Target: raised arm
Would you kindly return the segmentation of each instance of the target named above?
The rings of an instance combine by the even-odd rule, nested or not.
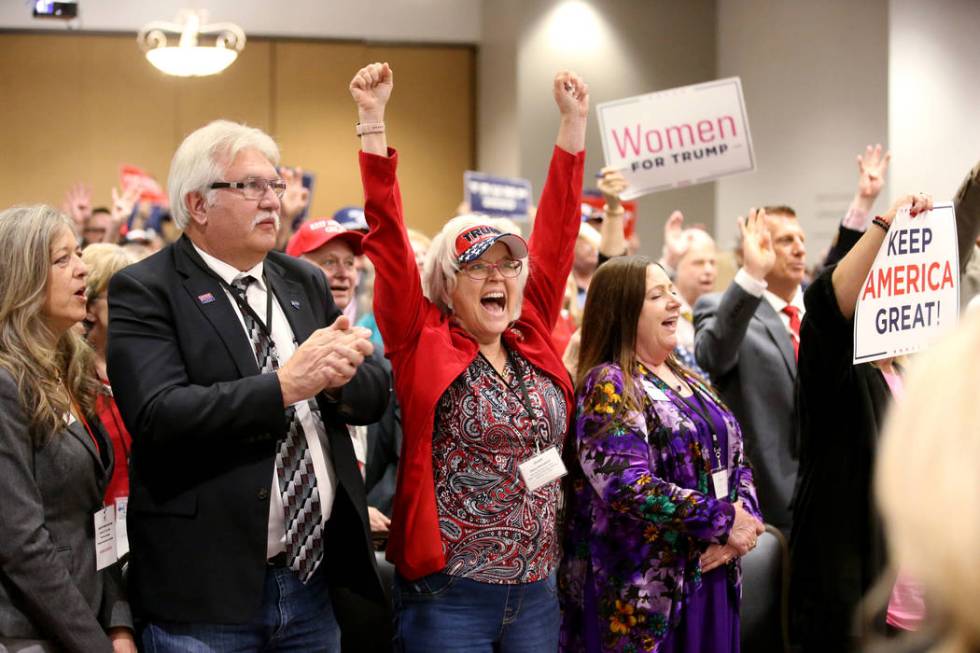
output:
[[[759,304],[766,286],[765,277],[774,265],[775,257],[770,234],[766,225],[764,209],[751,209],[747,219],[740,215],[738,222],[741,235],[743,266],[737,273],[735,279],[719,299],[709,296],[702,297],[695,305],[695,354],[698,364],[713,377],[718,378],[730,371],[738,363],[738,352],[747,331],[749,323]]]
[[[349,88],[358,110],[358,125],[361,130],[361,148],[363,152],[383,156],[388,156],[387,143],[384,122],[385,108],[393,89],[394,80],[393,72],[388,63],[373,63],[360,69],[351,81]]]
[[[625,209],[621,201],[621,194],[629,185],[619,169],[603,168],[597,183],[598,188],[602,192],[605,204],[603,214],[603,219],[600,231],[600,240],[599,253],[605,257],[610,258],[623,255],[627,251],[624,224]]]
[[[357,107],[361,137],[360,167],[365,199],[365,214],[370,230],[363,242],[364,251],[375,266],[374,307],[376,321],[388,353],[394,353],[402,347],[416,342],[426,310],[431,306],[424,296],[413,252],[404,222],[402,203],[396,174],[398,159],[396,151],[388,148],[384,124],[385,108],[393,89],[394,81],[393,71],[387,63],[373,63],[360,69],[352,79],[349,89]]]
[[[873,147],[869,144],[862,155],[857,155],[858,178],[856,191],[847,211],[840,224],[837,238],[823,261],[824,267],[837,263],[854,245],[871,222],[871,210],[884,185],[884,179],[891,157],[890,151],[882,154],[883,147],[879,144]]]
[[[553,80],[553,94],[560,113],[559,129],[547,179],[543,188],[529,244],[529,254],[531,271],[525,291],[525,302],[538,310],[548,329],[552,328],[559,314],[565,286],[574,256],[574,244],[579,230],[584,161],[584,146],[586,122],[589,104],[588,87],[576,74],[561,71]]]
[[[832,282],[838,306],[843,317],[849,320],[853,317],[858,296],[879,250],[886,236],[887,230],[877,225],[869,229],[834,269],[832,276]],[[898,199],[884,215],[880,216],[889,228],[900,207],[910,206],[910,212],[912,216],[932,209],[932,197],[922,194],[904,196]]]

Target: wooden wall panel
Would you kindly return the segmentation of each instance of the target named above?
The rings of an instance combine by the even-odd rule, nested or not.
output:
[[[187,133],[218,117],[241,121],[268,131],[279,141],[285,164],[303,166],[317,174],[313,215],[328,215],[341,206],[362,203],[357,160],[356,111],[346,88],[354,72],[367,61],[387,59],[396,71],[396,87],[388,117],[390,140],[402,155],[401,177],[409,224],[433,234],[461,200],[462,172],[475,163],[475,51],[465,47],[396,46],[377,48],[355,43],[253,39],[229,70],[215,78],[183,79],[167,77],[148,64],[131,36],[110,36],[0,33],[0,192],[0,209],[17,203],[44,202],[60,205],[67,186],[81,180],[93,186],[95,204],[109,204],[111,187],[118,184],[118,166],[123,163],[139,164],[164,183],[174,149]]]
[[[329,215],[342,206],[359,205],[363,202],[357,159],[359,143],[353,131],[358,115],[347,88],[354,73],[365,63],[387,60],[395,72],[395,87],[386,116],[389,143],[400,151],[399,174],[408,224],[433,235],[452,214],[462,198],[462,173],[475,163],[474,52],[467,48],[415,47],[371,47],[310,42],[291,42],[276,44],[276,135],[282,145],[284,162],[317,172],[317,185],[313,207],[314,215]]]
[[[274,135],[280,144],[284,164],[301,167],[314,173],[316,178],[311,215],[315,217],[329,216],[343,206],[364,204],[357,159],[359,141],[354,132],[357,115],[348,87],[351,77],[365,62],[365,47],[361,44],[338,44],[308,41],[279,43],[275,44],[275,96],[276,114]]]
[[[389,144],[399,150],[399,174],[408,224],[433,236],[452,215],[463,197],[463,172],[476,166],[475,137],[475,52],[469,49],[429,47],[425,48],[375,48],[368,49],[368,61],[389,61],[395,72],[395,88],[386,117]]]
[[[221,118],[245,123],[268,132],[271,128],[273,111],[272,86],[272,41],[252,39],[248,41],[244,50],[236,61],[224,72],[216,76],[197,78],[169,78],[174,90],[175,149],[186,135],[213,120]],[[152,68],[147,63],[157,79],[165,79],[170,77]]]

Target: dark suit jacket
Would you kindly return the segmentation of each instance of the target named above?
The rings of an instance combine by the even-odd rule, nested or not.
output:
[[[367,452],[365,470],[365,481],[368,505],[376,508],[391,518],[393,499],[396,488],[397,471],[402,443],[401,410],[393,394],[391,400],[379,422],[367,426]],[[385,369],[390,373],[391,367],[387,359],[377,356]]]
[[[253,617],[260,605],[265,575],[270,490],[277,442],[285,435],[286,423],[280,385],[275,374],[260,374],[250,342],[229,299],[186,236],[160,252],[114,275],[109,288],[108,372],[120,411],[133,438],[128,532],[131,544],[130,597],[139,615],[151,620],[214,623],[241,623]],[[379,599],[382,595],[370,541],[364,490],[345,423],[364,424],[378,420],[390,394],[389,376],[373,361],[367,359],[334,403],[321,394],[317,399],[329,437],[325,450],[331,457],[338,482],[332,513],[326,530],[324,565],[333,583]],[[265,260],[265,274],[300,344],[316,329],[329,325],[339,315],[321,271],[305,262],[272,251]]]
[[[35,450],[15,381],[6,370],[0,369],[0,560],[0,638],[49,640],[59,649],[75,653],[111,652],[111,645],[104,629],[117,626],[132,627],[128,604],[123,597],[119,572],[115,565],[102,572],[96,571],[93,514],[102,507],[103,493],[112,470],[112,448],[109,440],[96,419],[90,422],[102,450],[101,457],[84,426],[78,421],[53,436],[43,447]]]
[[[710,375],[713,383],[738,419],[742,429],[747,460],[752,464],[759,503],[765,520],[787,533],[791,524],[790,504],[795,483],[798,463],[795,450],[796,432],[794,413],[794,389],[796,365],[791,339],[779,316],[765,299],[752,296],[733,281],[724,293],[701,296],[694,308],[696,332],[695,353],[698,364]]]

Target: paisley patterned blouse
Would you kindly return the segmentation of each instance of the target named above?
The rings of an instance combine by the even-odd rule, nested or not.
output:
[[[530,493],[520,476],[518,465],[549,446],[563,447],[567,408],[562,389],[516,352],[511,352],[507,366],[510,382],[504,380],[481,354],[450,386],[440,400],[437,411],[438,419],[432,445],[437,508],[446,564],[444,573],[489,583],[525,583],[545,579],[558,565],[559,547],[555,521],[562,487],[557,479]],[[530,419],[517,378],[522,378],[535,417]]]
[[[622,411],[623,371],[615,364],[603,364],[591,370],[578,396],[575,437],[579,467],[571,470],[573,489],[559,581],[562,612],[561,650],[585,651],[586,618],[597,618],[602,651],[656,652],[669,629],[677,624],[688,600],[701,581],[700,555],[710,543],[724,543],[734,518],[733,502],[741,498],[747,511],[761,520],[751,470],[743,458],[741,434],[737,421],[712,390],[686,374],[684,379],[717,405],[726,425],[728,458],[729,496],[723,500],[716,499],[711,489],[712,452],[704,450],[685,404],[669,399],[670,387],[638,363],[632,378],[640,392],[641,410]],[[737,559],[729,564],[729,580],[736,592],[740,590],[740,569]]]

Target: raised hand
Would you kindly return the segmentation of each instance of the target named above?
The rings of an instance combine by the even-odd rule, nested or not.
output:
[[[372,63],[360,69],[353,78],[349,86],[349,90],[358,108],[361,122],[379,122],[383,120],[385,107],[393,89],[393,72],[388,63]]]
[[[909,194],[898,198],[892,205],[886,213],[881,216],[890,226],[899,210],[904,207],[909,207],[910,216],[914,216],[931,210],[933,206],[933,200],[931,195],[923,193]]]
[[[741,234],[743,265],[747,272],[755,279],[762,280],[768,275],[775,263],[775,255],[769,230],[766,222],[764,209],[750,209],[748,218],[739,215],[738,223]]]
[[[684,255],[690,246],[691,236],[683,229],[684,217],[682,211],[674,210],[664,225],[664,243],[662,253],[662,261],[668,269],[675,270]]]
[[[80,231],[92,213],[91,188],[80,182],[70,187],[66,193],[62,209],[72,219],[79,231]]]
[[[138,184],[130,184],[121,194],[115,186],[111,189],[112,201],[111,209],[112,229],[111,237],[113,242],[118,239],[120,227],[131,215],[140,195],[140,188]]]
[[[566,71],[557,73],[553,82],[553,95],[560,112],[559,132],[556,141],[556,145],[568,153],[576,154],[585,149],[585,140],[586,126],[589,104],[588,86],[578,75]]]
[[[605,167],[600,172],[600,176],[597,182],[597,186],[603,196],[607,209],[614,211],[618,211],[622,205],[620,197],[622,193],[629,185],[622,173],[619,169]]]
[[[291,225],[293,219],[300,214],[307,205],[309,200],[309,190],[303,186],[303,168],[283,168],[280,175],[286,183],[286,189],[280,201],[284,225]]]
[[[583,119],[587,117],[589,106],[588,86],[579,76],[571,72],[563,71],[556,74],[553,85],[553,94],[562,117],[577,117]]]
[[[859,173],[858,182],[858,195],[863,198],[875,199],[880,193],[884,184],[884,179],[891,157],[890,151],[882,154],[883,148],[881,144],[877,144],[873,147],[868,144],[863,155],[858,155],[856,159]]]

